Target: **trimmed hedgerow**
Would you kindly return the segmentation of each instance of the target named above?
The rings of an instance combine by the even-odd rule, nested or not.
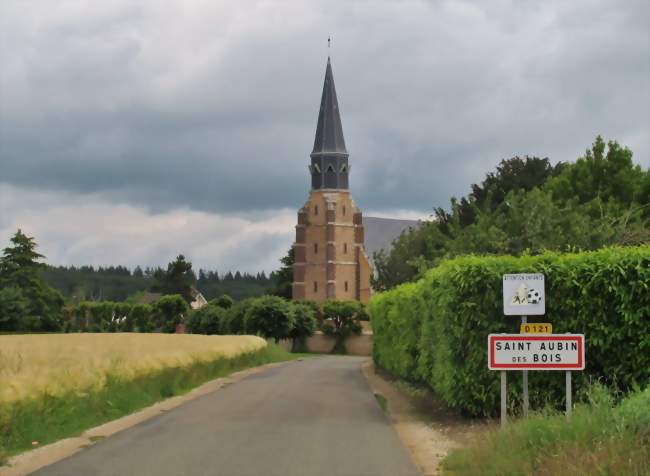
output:
[[[471,415],[495,414],[499,400],[499,373],[487,369],[487,334],[492,333],[518,333],[520,320],[517,316],[504,316],[502,309],[502,274],[543,272],[546,282],[546,316],[529,317],[529,322],[552,322],[554,333],[584,333],[586,338],[586,368],[584,372],[574,372],[574,391],[580,395],[590,381],[597,379],[626,391],[636,385],[646,387],[650,378],[650,245],[638,247],[608,248],[593,252],[567,254],[547,253],[538,256],[462,257],[446,261],[428,272],[423,279],[375,296],[370,303],[374,340],[373,356],[377,364],[408,380],[426,382],[451,406]],[[564,401],[564,376],[562,372],[529,372],[529,390],[532,405],[562,405]],[[513,410],[520,407],[521,372],[509,372],[509,400]]]

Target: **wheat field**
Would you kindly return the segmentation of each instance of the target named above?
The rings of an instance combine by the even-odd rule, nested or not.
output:
[[[82,394],[102,388],[108,375],[115,375],[131,379],[150,372],[168,367],[182,367],[223,357],[227,358],[262,349],[267,345],[265,340],[254,336],[215,336],[180,334],[167,334],[107,333],[97,334],[84,333],[80,334],[10,335],[0,336],[0,405],[33,397],[37,398],[47,395],[57,396],[72,391]]]

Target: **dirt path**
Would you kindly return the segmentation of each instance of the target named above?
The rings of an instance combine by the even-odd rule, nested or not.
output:
[[[464,419],[450,411],[429,392],[406,385],[392,378],[384,372],[376,371],[372,361],[368,361],[362,368],[365,375],[378,400],[386,409],[398,434],[411,453],[414,460],[425,476],[440,474],[439,464],[451,449],[467,444],[472,439],[478,437],[489,428],[488,424],[482,421]]]

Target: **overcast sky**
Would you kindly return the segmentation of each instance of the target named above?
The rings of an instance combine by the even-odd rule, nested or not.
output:
[[[502,159],[527,154],[550,158],[553,162],[576,160],[599,134],[632,148],[636,163],[650,166],[650,13],[648,1],[476,1],[352,2],[345,0],[275,2],[195,0],[0,0],[0,247],[20,227],[36,239],[52,264],[86,264],[163,265],[182,252],[198,267],[253,271],[272,270],[293,241],[296,210],[302,206],[309,192],[308,160],[313,141],[327,55],[331,55],[346,142],[352,166],[351,191],[366,215],[426,218],[434,206],[447,206],[451,195],[463,195]]]

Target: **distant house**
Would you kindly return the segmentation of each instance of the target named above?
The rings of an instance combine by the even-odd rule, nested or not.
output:
[[[190,304],[191,309],[199,309],[208,304],[208,302],[204,296],[196,288],[192,287],[191,290],[193,300]],[[145,292],[137,301],[138,304],[152,304],[164,295],[161,293],[149,292]]]
[[[209,303],[199,290],[193,287],[192,288],[192,296],[194,300],[190,303],[191,308],[195,310],[203,307]]]

